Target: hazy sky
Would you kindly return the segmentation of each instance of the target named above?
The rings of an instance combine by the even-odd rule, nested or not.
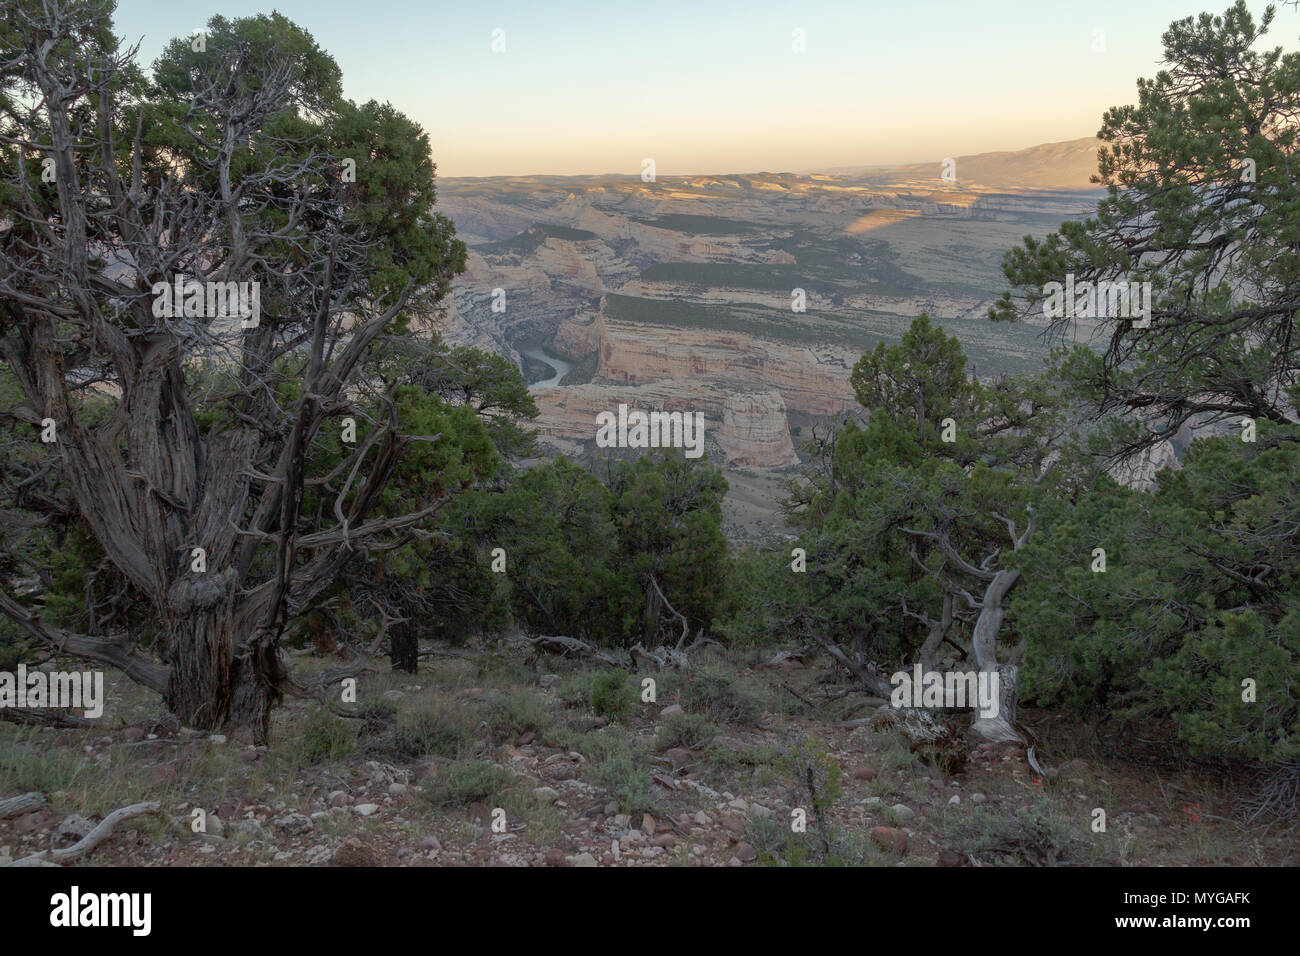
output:
[[[141,44],[141,61],[150,65],[170,37],[189,34],[215,12],[232,17],[277,9],[306,30],[339,62],[349,98],[387,100],[427,129],[440,176],[640,172],[642,158],[654,157],[659,175],[794,170],[832,166],[915,162],[1094,135],[1106,107],[1136,101],[1135,78],[1155,74],[1169,22],[1204,11],[1223,12],[1230,0],[864,0],[773,2],[527,0],[523,2],[362,0],[118,0],[117,33]],[[1271,44],[1296,49],[1300,12],[1282,7],[1270,35]],[[504,30],[505,52],[492,52],[493,30]],[[795,29],[804,31],[806,53],[792,52]],[[1265,4],[1249,3],[1258,17]]]

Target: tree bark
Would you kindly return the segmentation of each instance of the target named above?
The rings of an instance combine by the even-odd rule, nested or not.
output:
[[[970,730],[972,736],[986,742],[1024,741],[1014,727],[1018,670],[1015,664],[998,665],[996,654],[997,639],[1005,613],[1002,601],[1020,579],[1019,570],[998,570],[986,588],[980,613],[972,632],[972,647],[976,665],[983,680],[992,681],[995,674],[998,682],[998,709],[994,716],[985,716],[977,708]]]
[[[941,621],[927,621],[930,630],[918,656],[923,674],[935,671],[938,650],[951,627],[953,622],[953,595],[951,591],[944,591]]]
[[[390,631],[390,657],[393,669],[411,674],[416,674],[418,670],[418,640],[415,630],[408,623],[395,624]]]
[[[277,688],[281,671],[277,664],[278,646],[251,640],[242,640],[238,621],[227,602],[217,606],[192,610],[179,624],[181,631],[171,645],[169,679],[166,697],[167,707],[183,724],[200,730],[245,729],[251,731],[255,743],[266,743],[269,734],[270,712],[281,695]]]
[[[5,800],[0,800],[0,820],[8,819],[48,807],[48,802],[44,794],[39,792],[30,792]]]

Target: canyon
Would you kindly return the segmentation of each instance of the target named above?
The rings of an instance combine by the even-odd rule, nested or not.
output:
[[[445,340],[502,354],[523,368],[540,413],[535,425],[545,450],[587,460],[595,456],[596,416],[624,405],[646,411],[703,413],[708,459],[724,467],[736,499],[728,531],[742,541],[770,533],[781,487],[800,463],[800,445],[814,427],[860,412],[848,380],[860,356],[881,341],[895,342],[917,314],[926,312],[962,341],[974,373],[984,378],[1034,371],[1047,353],[1046,323],[993,324],[985,314],[1002,289],[1001,256],[1026,235],[1042,235],[1093,211],[1100,191],[1087,181],[1095,166],[1095,139],[906,167],[661,178],[645,183],[639,175],[505,177],[440,181],[438,204],[470,247],[466,272],[455,281],[438,329]]]

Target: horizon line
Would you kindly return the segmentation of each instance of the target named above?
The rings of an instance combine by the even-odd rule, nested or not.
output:
[[[762,175],[780,175],[801,176],[837,174],[850,175],[849,171],[885,170],[943,162],[942,158],[889,163],[838,164],[831,166],[805,167],[801,169],[784,169],[736,170],[725,172],[703,171],[656,174],[656,180],[704,176],[717,177]],[[511,173],[479,175],[438,175],[437,180],[480,180],[545,177],[558,178],[584,178],[603,177],[640,179],[640,172],[617,172],[606,171],[578,173],[546,172]],[[1033,149],[1077,143],[1083,140],[1096,139],[1099,145],[1103,142],[1094,135],[1070,139],[1031,143],[1027,146],[960,154],[951,158],[959,160],[986,156],[1007,155],[1029,151]]]

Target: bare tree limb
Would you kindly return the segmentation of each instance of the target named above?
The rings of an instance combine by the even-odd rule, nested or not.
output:
[[[0,801],[0,819],[6,819],[43,809],[48,806],[48,802],[44,794],[39,792],[29,792],[21,795]]]
[[[566,636],[538,636],[534,637],[520,636],[511,641],[516,643],[520,642],[529,643],[563,655],[576,654],[593,657],[613,667],[623,667],[625,663],[585,642]]]
[[[17,867],[39,865],[48,860],[60,864],[79,858],[92,852],[111,836],[116,826],[126,820],[147,814],[156,814],[161,812],[161,804],[157,802],[142,802],[113,811],[88,834],[70,848],[45,850],[13,862],[7,865]]]

